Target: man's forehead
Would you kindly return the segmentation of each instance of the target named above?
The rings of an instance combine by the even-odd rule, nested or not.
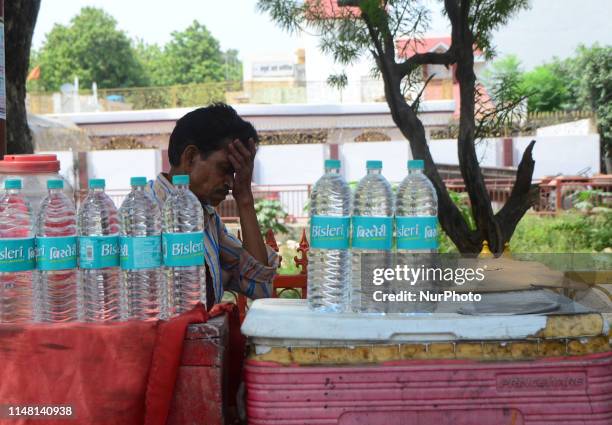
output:
[[[228,145],[225,145],[223,148],[215,150],[210,154],[208,159],[215,162],[229,162],[229,154]]]

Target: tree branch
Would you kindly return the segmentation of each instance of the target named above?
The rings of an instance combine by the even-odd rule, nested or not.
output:
[[[418,114],[418,110],[420,102],[421,97],[430,81],[431,81],[436,74],[431,74],[428,78],[423,85],[421,89],[413,102],[410,106],[416,114],[417,112]]]
[[[518,167],[516,180],[509,199],[495,217],[500,224],[502,236],[505,241],[510,239],[518,223],[527,211],[533,204],[534,194],[531,189],[533,173],[535,164],[532,154],[535,143],[533,139],[525,150],[520,163]]]
[[[461,213],[450,197],[445,185],[433,161],[427,142],[424,128],[422,122],[418,119],[417,114],[408,104],[401,92],[401,83],[403,75],[398,72],[398,67],[395,61],[395,52],[384,51],[382,47],[376,30],[373,26],[367,14],[362,11],[362,15],[370,36],[374,43],[375,49],[378,54],[376,58],[384,83],[386,99],[390,109],[393,120],[403,134],[409,141],[413,157],[425,160],[425,172],[437,191],[440,224],[461,252],[479,252],[482,240],[478,233],[470,230]]]
[[[456,62],[455,51],[452,45],[447,51],[442,53],[432,52],[423,53],[419,54],[415,54],[396,66],[396,72],[402,77],[407,75],[419,66],[427,64],[450,65]]]

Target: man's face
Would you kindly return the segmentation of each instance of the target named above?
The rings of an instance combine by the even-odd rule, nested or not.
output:
[[[207,158],[203,159],[201,155],[194,155],[190,173],[190,189],[196,196],[200,200],[212,206],[217,206],[224,200],[233,186],[234,176],[234,170],[228,158],[228,154],[227,145],[223,148],[215,151],[209,154]]]

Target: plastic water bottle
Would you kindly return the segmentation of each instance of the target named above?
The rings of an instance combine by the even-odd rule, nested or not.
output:
[[[121,227],[120,250],[120,260],[122,272],[121,297],[122,303],[121,314],[123,319],[134,318],[142,320],[160,318],[164,319],[168,317],[168,294],[161,268],[161,212],[156,202],[145,190],[147,181],[145,177],[134,177],[130,180],[132,189],[122,204],[119,210],[119,215]]]
[[[436,253],[438,248],[437,217],[438,210],[437,195],[434,186],[423,172],[424,164],[423,160],[410,160],[408,164],[408,174],[398,188],[395,213],[396,217],[397,250],[412,253]]]
[[[0,322],[11,323],[22,323],[32,320],[33,316],[32,276],[35,265],[35,246],[33,228],[33,220],[31,206],[21,193],[22,183],[21,179],[6,179],[4,183],[5,192],[0,198]]]
[[[204,223],[202,206],[196,197],[189,189],[189,175],[176,175],[171,179],[176,190],[167,199],[162,210],[162,246],[163,260],[167,278],[171,301],[171,314],[178,314],[191,309],[199,302],[206,304],[206,279],[205,275],[203,233]]]
[[[308,292],[308,303],[310,308],[319,311],[339,312],[347,310],[350,293],[350,256],[349,245],[350,211],[351,194],[348,185],[339,173],[341,163],[337,160],[325,160],[325,173],[314,186],[310,201],[311,216],[310,235],[311,249],[309,257]]]
[[[78,320],[77,256],[77,232],[75,207],[73,201],[64,194],[64,180],[52,179],[47,181],[48,195],[41,201],[36,226],[37,266],[35,291],[36,309],[36,320],[46,322],[65,322]]]
[[[104,179],[89,179],[89,191],[79,210],[78,217],[80,284],[82,292],[82,303],[83,321],[111,321],[120,319],[120,280],[119,257],[119,233],[120,229],[117,211],[111,199],[104,193],[105,183]]]
[[[367,174],[359,182],[355,193],[352,222],[352,246],[353,250],[352,263],[352,278],[351,307],[354,312],[371,313],[385,313],[387,309],[386,304],[374,301],[374,293],[382,288],[373,285],[372,280],[373,273],[375,268],[390,267],[393,230],[393,193],[390,184],[382,175],[382,161],[366,161]]]
[[[397,258],[398,263],[415,267],[427,267],[434,266],[435,260],[434,256],[426,254],[436,253],[438,246],[437,221],[437,195],[432,184],[423,172],[424,164],[422,160],[412,160],[408,162],[408,175],[401,183],[397,192],[395,213]],[[434,312],[437,302],[421,301],[419,296],[414,302],[396,304],[399,313],[429,313]],[[412,292],[441,292],[443,283],[432,280],[422,280],[414,285],[397,289],[406,289]]]

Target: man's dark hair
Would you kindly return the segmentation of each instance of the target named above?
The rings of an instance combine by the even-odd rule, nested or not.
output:
[[[228,141],[238,139],[245,143],[251,138],[258,144],[258,134],[251,123],[242,119],[232,107],[223,103],[215,103],[205,107],[196,109],[186,114],[178,120],[170,137],[168,151],[170,165],[176,166],[180,165],[180,158],[187,145],[196,145],[204,159],[213,152],[223,148]]]

